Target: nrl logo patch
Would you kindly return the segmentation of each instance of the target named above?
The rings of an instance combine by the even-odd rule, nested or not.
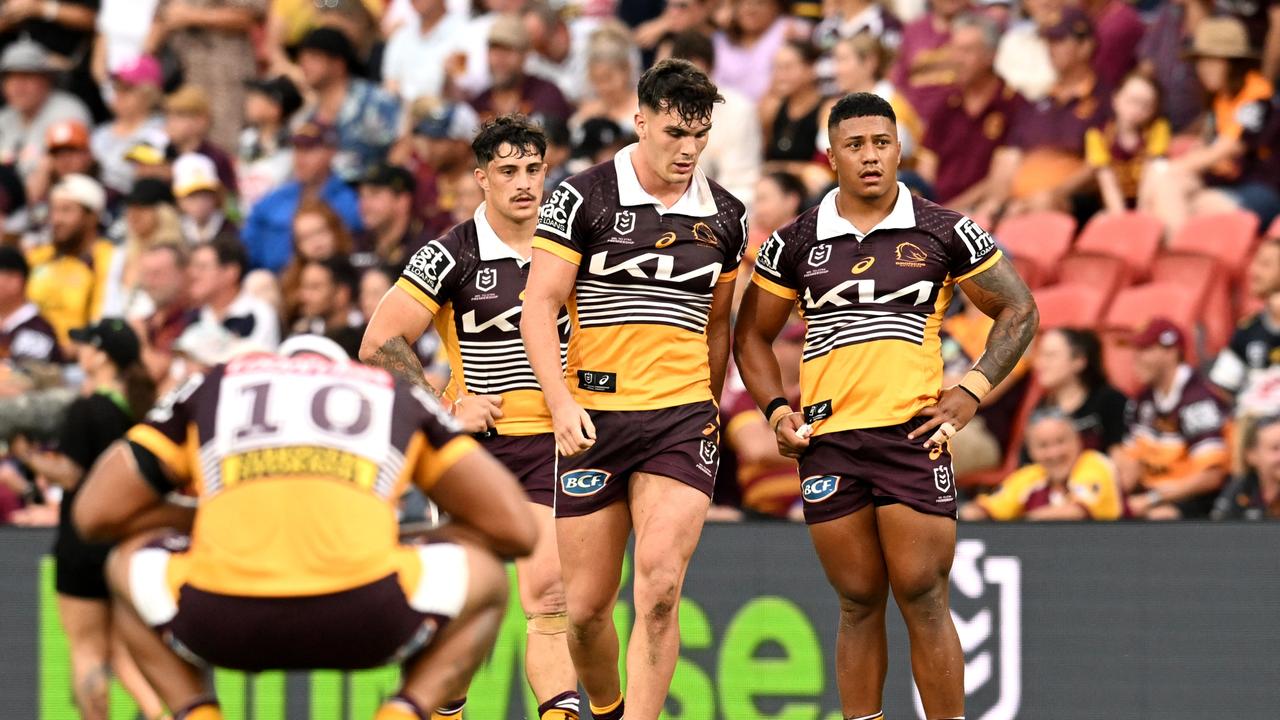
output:
[[[493,290],[497,284],[497,271],[493,268],[481,268],[476,275],[476,289],[481,292],[487,292]]]
[[[624,235],[628,235],[635,229],[636,221],[636,214],[628,210],[620,211],[615,214],[614,230],[619,234]]]

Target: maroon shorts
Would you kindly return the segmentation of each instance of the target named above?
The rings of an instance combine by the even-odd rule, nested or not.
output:
[[[556,467],[556,454],[555,437],[553,432],[528,436],[510,436],[492,435],[481,439],[482,446],[516,476],[531,502],[550,507],[554,506]]]
[[[814,437],[799,464],[805,519],[810,524],[825,522],[849,515],[869,505],[904,504],[919,512],[955,518],[957,510],[956,493],[950,452],[946,447],[923,448],[925,438],[907,439],[908,433],[927,422],[927,418],[917,417],[899,425],[876,428],[841,431]]]
[[[555,514],[557,518],[587,515],[627,498],[630,474],[641,472],[669,477],[711,496],[719,463],[719,414],[713,402],[705,401],[656,410],[640,411],[588,411],[596,430],[597,441],[591,448],[577,455],[559,459],[558,478],[555,494]]]

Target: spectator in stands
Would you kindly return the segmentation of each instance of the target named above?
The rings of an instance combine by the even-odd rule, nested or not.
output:
[[[1213,0],[1212,4],[1213,14],[1231,16],[1240,20],[1246,27],[1250,48],[1260,52],[1262,74],[1274,83],[1280,81],[1280,4],[1265,1],[1251,2],[1247,0]]]
[[[202,88],[189,84],[183,86],[166,98],[164,103],[166,135],[175,157],[187,153],[197,153],[210,159],[215,165],[218,178],[224,188],[234,196],[237,190],[234,162],[228,153],[209,139],[212,115],[210,98]]]
[[[343,181],[354,181],[374,162],[382,158],[397,138],[400,108],[397,98],[359,75],[360,63],[351,40],[340,31],[332,28],[318,28],[307,33],[299,44],[298,63],[306,86],[315,98],[305,111],[314,122],[336,127],[340,151],[335,159],[334,171]]]
[[[106,114],[98,90],[90,74],[87,60],[91,49],[100,0],[60,0],[54,5],[28,0],[7,0],[0,15],[0,49],[28,38],[46,48],[57,64],[68,71],[65,80],[66,89],[87,104],[95,119],[102,119]]]
[[[751,209],[756,183],[760,176],[762,155],[761,147],[762,139],[754,102],[745,95],[731,87],[720,85],[719,89],[724,102],[716,104],[712,113],[712,126],[716,130],[709,135],[707,144],[700,156],[699,165],[706,175],[719,183]],[[658,47],[657,60],[673,57],[691,62],[709,76],[713,75],[717,66],[715,45],[704,34],[690,31],[671,36]],[[743,0],[748,3],[761,0]]]
[[[1145,26],[1137,11],[1126,0],[1080,0],[1080,6],[1091,18],[1095,27],[1097,46],[1093,59],[1093,68],[1103,86],[1116,88],[1121,80],[1135,68],[1137,61],[1136,51],[1144,35]]]
[[[1280,364],[1280,293],[1273,292],[1267,298],[1265,308],[1235,330],[1227,346],[1220,351],[1209,374],[1209,379],[1221,389],[1233,396],[1240,394],[1260,372]],[[1272,248],[1267,253],[1276,254],[1280,242],[1273,240],[1264,243]]]
[[[529,36],[523,19],[518,15],[505,15],[496,19],[490,27],[488,39],[489,44],[488,61],[491,84],[472,100],[472,106],[483,120],[506,114],[520,113],[535,119],[550,117],[566,120],[573,114],[573,109],[553,82],[526,73],[524,68],[529,54]]]
[[[523,12],[523,19],[529,36],[531,52],[526,63],[529,73],[555,83],[568,102],[575,104],[584,97],[588,89],[586,56],[589,42],[589,34],[594,28],[594,23],[576,21],[571,25],[564,18],[560,9],[543,0],[537,0],[526,5]]]
[[[829,148],[827,120],[836,101],[845,94],[859,92],[873,92],[888,101],[895,111],[902,159],[910,161],[916,156],[918,144],[924,134],[924,124],[913,106],[886,76],[891,64],[891,54],[879,39],[869,34],[864,33],[838,41],[833,51],[835,96],[827,99],[819,116],[817,149],[824,152]]]
[[[1260,73],[1256,52],[1249,47],[1246,27],[1237,18],[1223,17],[1206,19],[1197,26],[1192,48],[1197,74],[1209,97],[1203,143],[1166,164],[1163,172],[1153,172],[1144,191],[1144,202],[1166,222],[1172,232],[1181,227],[1189,215],[1244,209],[1258,215],[1264,228],[1280,213],[1280,154],[1274,150],[1280,146],[1280,117],[1271,82]]]
[[[292,246],[292,221],[299,204],[305,200],[319,199],[329,204],[351,229],[360,229],[357,195],[350,187],[330,170],[337,151],[338,134],[332,126],[309,120],[302,124],[291,136],[293,152],[293,178],[261,199],[254,207],[246,221],[241,235],[248,251],[251,269],[263,268],[278,273],[289,260]]]
[[[825,51],[830,51],[840,39],[850,38],[865,33],[877,39],[892,52],[896,52],[902,41],[903,26],[900,20],[878,0],[833,0],[824,3],[824,18],[814,27],[813,42]]]
[[[14,248],[0,246],[0,361],[23,363],[54,363],[63,361],[55,330],[41,315],[36,305],[27,299],[27,284],[31,270],[21,252]]]
[[[956,17],[951,26],[950,54],[956,81],[940,110],[929,118],[916,169],[925,181],[933,186],[935,201],[960,209],[974,208],[987,189],[992,158],[998,148],[1006,145],[1012,122],[1024,112],[1026,101],[994,72],[994,61],[1000,30],[993,20],[983,15],[966,13]]]
[[[46,202],[49,189],[68,174],[84,174],[92,177],[97,174],[96,164],[90,150],[89,131],[84,123],[74,120],[67,120],[50,125],[45,136],[45,151],[41,160],[34,170],[27,175],[25,189],[29,206],[35,206]]]
[[[0,163],[16,165],[18,171],[24,178],[38,166],[44,155],[46,133],[54,123],[72,120],[87,124],[91,121],[89,110],[80,99],[64,91],[55,89],[54,81],[57,70],[47,51],[33,40],[23,39],[8,46],[0,57],[0,73],[5,107],[0,112]]]
[[[706,0],[665,0],[663,11],[658,17],[641,24],[634,31],[634,41],[642,50],[649,51],[654,49],[663,38],[669,34],[692,31],[711,37],[716,30],[711,17],[711,8]]]
[[[386,265],[402,269],[414,252],[431,239],[423,233],[421,222],[414,216],[413,206],[416,184],[412,173],[401,166],[382,164],[372,169],[362,180],[359,187],[359,208],[364,231],[355,237],[353,262],[360,270],[375,265]]]
[[[188,271],[189,255],[182,246],[174,244],[159,244],[146,249],[140,258],[138,276],[140,287],[148,300],[149,309],[145,312],[134,317],[142,343],[142,360],[154,380],[160,384],[169,375],[175,344],[182,334],[195,320],[188,287]]]
[[[1280,519],[1280,415],[1272,415],[1260,419],[1251,425],[1246,434],[1245,443],[1245,459],[1248,466],[1240,476],[1225,487],[1217,499],[1211,517],[1217,520],[1242,519],[1247,520]]]
[[[440,338],[433,326],[428,328],[413,346],[414,351],[423,367],[428,381],[434,387],[441,388],[447,385],[449,377],[448,361],[440,351],[441,347]],[[379,266],[375,266],[365,270],[361,277],[359,300],[359,309],[366,322],[373,314],[382,299],[397,280],[400,273],[396,269]],[[363,330],[359,335],[363,338]]]
[[[932,118],[939,109],[943,107],[951,86],[956,82],[955,69],[949,48],[953,21],[970,6],[970,0],[930,0],[928,12],[905,26],[890,77],[895,87],[902,92],[922,118]]]
[[[1192,63],[1187,62],[1185,51],[1191,42],[1198,24],[1212,13],[1212,0],[1171,0],[1158,6],[1137,49],[1139,71],[1154,78],[1161,90],[1162,103],[1161,114],[1167,117],[1175,134],[1190,131],[1201,116],[1203,108],[1202,90]]]
[[[126,152],[124,158],[128,165],[132,174],[131,186],[145,179],[155,179],[170,184],[172,180],[172,164],[177,159],[172,147],[165,136],[160,135],[152,140],[137,143]],[[127,190],[125,193],[115,193],[116,196],[127,194]]]
[[[1011,24],[1001,37],[994,64],[997,74],[1009,85],[1031,102],[1038,102],[1048,95],[1057,80],[1057,73],[1049,53],[1048,42],[1041,34],[1041,30],[1056,23],[1066,2],[1062,0],[1022,0],[1021,5],[1022,17]]]
[[[1171,130],[1168,121],[1159,115],[1161,105],[1159,88],[1150,77],[1134,72],[1123,80],[1112,97],[1112,119],[1100,128],[1088,128],[1085,137],[1085,156],[1087,164],[1094,170],[1106,212],[1119,213],[1135,208],[1143,177],[1152,163],[1166,158],[1171,140]]]
[[[1255,251],[1245,275],[1245,285],[1249,298],[1260,303],[1267,300],[1272,294],[1280,290],[1280,237],[1272,237],[1263,241]]]
[[[291,335],[312,334],[330,336],[339,335],[342,331],[361,326],[363,319],[357,305],[359,286],[359,276],[346,257],[335,256],[324,260],[308,260],[302,267],[297,297],[299,318],[292,326]]]
[[[813,163],[818,153],[817,142],[823,98],[819,90],[815,66],[820,56],[819,48],[806,41],[792,40],[786,42],[775,56],[772,81],[768,95],[760,102],[760,117],[765,139],[764,154],[765,162],[773,162],[808,164]]]
[[[206,156],[198,153],[189,153],[178,157],[174,164],[172,191],[180,211],[181,234],[184,241],[191,246],[211,241],[217,237],[226,237],[239,240],[238,228],[226,216],[222,209],[225,203],[224,188],[218,176],[214,162]]]
[[[475,185],[473,174],[475,163],[471,148],[471,141],[479,130],[479,121],[474,111],[467,103],[443,102],[423,97],[415,106],[416,123],[412,131],[413,157],[418,195],[417,205],[427,234],[442,233],[452,226],[451,215],[457,206],[461,188]]]
[[[64,348],[69,347],[69,330],[84,326],[101,315],[101,309],[113,294],[118,294],[119,270],[115,266],[115,247],[99,235],[99,217],[105,208],[106,194],[98,182],[84,175],[68,175],[51,190],[49,225],[51,243],[32,250],[27,258],[32,270],[27,295],[54,328]]]
[[[210,100],[212,124],[210,136],[214,143],[224,148],[234,147],[243,119],[245,82],[257,76],[256,56],[250,36],[266,15],[268,0],[162,0],[152,26],[148,46],[152,53],[165,46],[174,54],[181,65],[185,81],[206,91]]]
[[[1104,454],[1084,447],[1071,417],[1054,410],[1038,412],[1031,420],[1026,431],[1027,445],[1032,463],[1021,468],[1004,480],[994,493],[979,496],[961,508],[960,518],[964,520],[1009,520],[1048,521],[1081,520],[1118,520],[1124,515],[1124,499],[1112,464]]]
[[[1076,195],[1092,182],[1093,173],[1084,162],[1084,135],[1089,128],[1100,127],[1110,115],[1109,90],[1101,85],[1091,63],[1096,44],[1093,24],[1086,14],[1074,7],[1066,7],[1060,14],[1057,22],[1043,29],[1058,78],[1048,98],[1025,107],[1014,121],[1005,145],[993,157],[990,181],[977,207],[982,215],[995,217],[1008,204],[1008,213],[1013,214],[1036,210],[1071,208]]]
[[[1229,409],[1207,380],[1184,361],[1185,337],[1179,327],[1164,318],[1153,319],[1132,342],[1137,349],[1136,369],[1145,386],[1135,402],[1136,414],[1126,442],[1112,453],[1123,488],[1130,494],[1129,507],[1135,516],[1151,519],[1206,518],[1226,476],[1230,456],[1223,435]]]
[[[1107,452],[1124,442],[1128,431],[1126,412],[1127,398],[1108,383],[1102,361],[1101,343],[1093,331],[1062,328],[1045,331],[1037,341],[1033,361],[1034,379],[1044,393],[1039,408],[1055,410],[1071,420],[1085,449]]]
[[[462,36],[457,39],[461,46],[450,63],[449,72],[458,92],[454,97],[470,98],[490,86],[488,59],[488,38],[491,27],[500,17],[508,15],[519,15],[527,0],[476,0],[477,11],[484,11],[469,20]]]
[[[278,315],[271,306],[245,291],[243,281],[249,267],[245,248],[239,243],[222,238],[198,247],[193,251],[189,267],[189,289],[192,302],[199,308],[195,324],[222,327],[239,337],[254,343],[260,350],[271,351],[280,343],[280,328]]]
[[[391,35],[382,58],[382,77],[385,89],[408,102],[424,96],[444,97],[452,90],[448,70],[452,56],[463,51],[462,40],[468,29],[464,17],[448,13],[445,0],[413,0],[413,15]]]
[[[633,60],[634,48],[627,36],[611,26],[606,26],[592,35],[589,44],[587,56],[587,70],[591,93],[580,105],[570,123],[571,127],[581,127],[586,120],[597,117],[609,118],[626,130],[630,130],[634,124],[634,117],[639,108],[636,92],[636,70]]]
[[[353,249],[352,237],[339,216],[325,203],[312,201],[299,206],[292,223],[293,250],[291,259],[280,275],[280,284],[283,301],[283,317],[290,326],[298,318],[299,308],[298,298],[302,269],[308,262],[328,260],[333,257],[350,257]]]
[[[134,179],[134,170],[124,156],[139,143],[149,142],[161,147],[164,143],[164,120],[156,113],[161,97],[162,74],[160,64],[154,57],[143,55],[123,64],[112,72],[112,91],[110,107],[115,120],[98,126],[91,135],[90,144],[94,156],[100,167],[102,183],[109,189],[120,194],[128,192]]]
[[[775,57],[787,39],[806,37],[809,30],[789,16],[787,3],[782,0],[731,0],[728,4],[728,21],[722,30],[717,31],[712,38],[715,54],[720,60],[711,76],[723,94],[727,88],[735,90],[753,102],[761,101],[768,91]]]
[[[292,167],[292,154],[288,146],[290,121],[302,106],[303,100],[295,84],[286,76],[281,75],[270,79],[255,81],[248,85],[245,101],[245,118],[246,126],[240,135],[238,147],[237,186],[240,192],[241,210],[246,213],[265,195],[288,180]]]
[[[154,178],[143,178],[134,183],[134,187],[124,199],[124,240],[119,251],[122,255],[120,263],[120,293],[104,305],[103,315],[133,317],[150,308],[150,302],[140,286],[140,259],[146,250],[159,244],[181,244],[183,240],[178,213],[173,204],[174,200],[168,183]]]

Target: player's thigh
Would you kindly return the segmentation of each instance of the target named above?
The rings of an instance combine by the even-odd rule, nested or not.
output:
[[[896,503],[879,507],[876,511],[879,536],[890,583],[897,598],[908,600],[946,589],[955,551],[957,522],[944,515],[919,512],[904,504]]]
[[[171,572],[170,564],[185,553],[189,538],[174,532],[161,530],[136,536],[121,543],[113,549],[106,563],[107,583],[114,596],[140,615],[148,626],[157,627],[171,620],[177,611],[177,596],[170,576],[182,574]]]
[[[710,501],[709,496],[697,488],[672,478],[649,473],[635,473],[632,478],[630,492],[631,517],[636,531],[635,567],[638,580],[648,578],[673,583],[678,586],[699,540]]]
[[[561,573],[568,612],[572,621],[581,623],[611,611],[619,589],[624,554],[631,529],[631,522],[626,503],[619,502],[608,505],[589,514],[557,518],[555,522],[557,548],[561,564]]]
[[[526,613],[558,613],[564,611],[563,587],[556,536],[555,518],[551,507],[531,501],[528,506],[538,528],[538,540],[531,555],[516,561],[517,578],[522,606]]]
[[[887,599],[888,585],[887,571],[878,533],[876,512],[874,506],[868,505],[856,511],[833,520],[808,525],[810,537],[829,582],[836,591],[843,603],[873,607],[883,605]]]
[[[109,653],[110,621],[110,603],[105,600],[82,598],[59,594],[57,598],[57,606],[59,617],[72,649],[73,654],[99,657],[104,661]]]

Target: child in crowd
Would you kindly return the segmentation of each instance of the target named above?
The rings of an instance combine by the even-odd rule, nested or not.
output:
[[[1143,174],[1150,163],[1164,159],[1169,149],[1171,134],[1169,122],[1159,115],[1161,100],[1159,87],[1151,77],[1138,73],[1131,73],[1122,82],[1112,97],[1113,118],[1100,128],[1089,128],[1085,134],[1085,161],[1094,169],[1105,211],[1118,213],[1135,207]]]

